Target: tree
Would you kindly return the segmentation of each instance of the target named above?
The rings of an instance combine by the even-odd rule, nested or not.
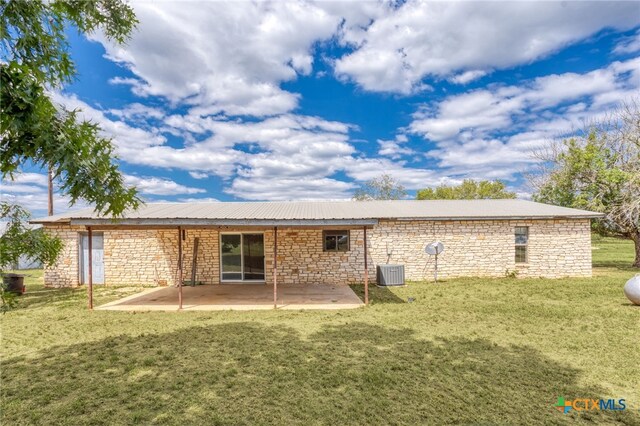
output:
[[[76,74],[68,49],[65,27],[73,24],[79,31],[88,34],[100,28],[108,38],[120,43],[125,42],[137,23],[133,10],[121,0],[83,0],[23,1],[0,0],[2,19],[0,30],[0,49],[3,59],[0,63],[0,98],[1,102],[0,129],[0,171],[2,179],[11,178],[24,164],[34,164],[43,168],[52,167],[62,192],[70,196],[72,204],[81,198],[93,204],[97,211],[108,215],[120,216],[126,208],[135,208],[141,203],[135,188],[127,187],[115,161],[114,148],[111,140],[102,136],[98,124],[80,119],[79,111],[69,111],[53,103],[50,93],[72,81]]]
[[[470,179],[466,179],[459,185],[441,185],[435,188],[427,188],[417,191],[417,200],[432,200],[443,199],[447,200],[464,199],[515,199],[517,195],[513,192],[507,191],[504,183],[498,180],[494,181],[483,180],[477,181]]]
[[[50,265],[55,262],[62,247],[61,241],[44,232],[42,228],[36,229],[31,229],[25,225],[30,218],[30,213],[20,206],[2,202],[0,205],[0,212],[2,217],[7,219],[4,229],[0,238],[0,268],[4,268],[10,265],[16,264],[22,256],[38,261],[46,265]]]
[[[380,177],[371,179],[363,184],[354,194],[353,199],[358,201],[381,200],[396,200],[406,198],[407,193],[404,187],[400,184],[391,176],[387,174],[382,174]]]
[[[634,100],[613,111],[608,117],[588,125],[584,134],[558,142],[551,141],[545,149],[536,153],[535,157],[542,162],[539,170],[528,178],[535,189],[534,200],[568,207],[581,208],[603,213],[605,217],[594,222],[594,229],[599,233],[618,236],[633,240],[635,245],[635,260],[632,266],[640,268],[640,105]]]
[[[78,110],[69,111],[51,101],[51,93],[73,80],[76,74],[70,55],[65,26],[73,25],[81,32],[88,34],[100,28],[109,39],[124,43],[137,23],[133,10],[121,0],[61,0],[41,1],[0,0],[1,21],[0,30],[0,107],[0,175],[2,179],[10,179],[25,165],[34,165],[53,170],[62,192],[70,196],[72,205],[81,198],[95,205],[96,211],[116,217],[122,215],[125,209],[138,207],[140,200],[135,189],[127,187],[115,161],[114,148],[111,140],[102,136],[98,125],[80,118]],[[61,242],[40,230],[30,230],[24,224],[30,217],[21,206],[3,203],[0,207],[0,221],[9,223],[1,239],[0,268],[7,265],[6,260],[13,260],[23,254],[43,260],[45,264],[54,262],[60,250]],[[2,286],[2,309],[6,310],[13,304]]]
[[[41,229],[31,229],[25,225],[31,215],[22,207],[3,202],[0,205],[0,215],[5,221],[5,227],[0,238],[0,268],[3,269],[18,262],[22,255],[48,266],[54,263],[58,257],[63,245],[61,240],[46,233]],[[16,304],[14,295],[6,290],[4,282],[0,286],[0,296],[1,302],[0,311],[5,312]]]

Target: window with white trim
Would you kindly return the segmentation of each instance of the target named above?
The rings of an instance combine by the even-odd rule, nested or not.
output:
[[[525,226],[516,226],[515,229],[515,263],[528,263],[528,249],[529,227]]]

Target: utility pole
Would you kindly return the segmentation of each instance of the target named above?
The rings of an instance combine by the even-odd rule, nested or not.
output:
[[[54,214],[53,211],[53,176],[52,169],[51,165],[49,165],[48,170],[48,215],[51,216]]]

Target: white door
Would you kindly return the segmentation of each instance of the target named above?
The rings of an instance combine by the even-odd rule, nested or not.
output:
[[[103,250],[104,242],[103,233],[92,232],[92,284],[104,284],[104,248]],[[85,233],[81,234],[80,249],[80,270],[81,284],[88,284],[88,261],[89,257],[88,248],[88,234]]]

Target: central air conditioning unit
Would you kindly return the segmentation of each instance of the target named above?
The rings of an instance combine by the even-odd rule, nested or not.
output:
[[[405,285],[405,276],[404,265],[395,265],[386,264],[382,265],[377,265],[377,286],[400,286]]]

